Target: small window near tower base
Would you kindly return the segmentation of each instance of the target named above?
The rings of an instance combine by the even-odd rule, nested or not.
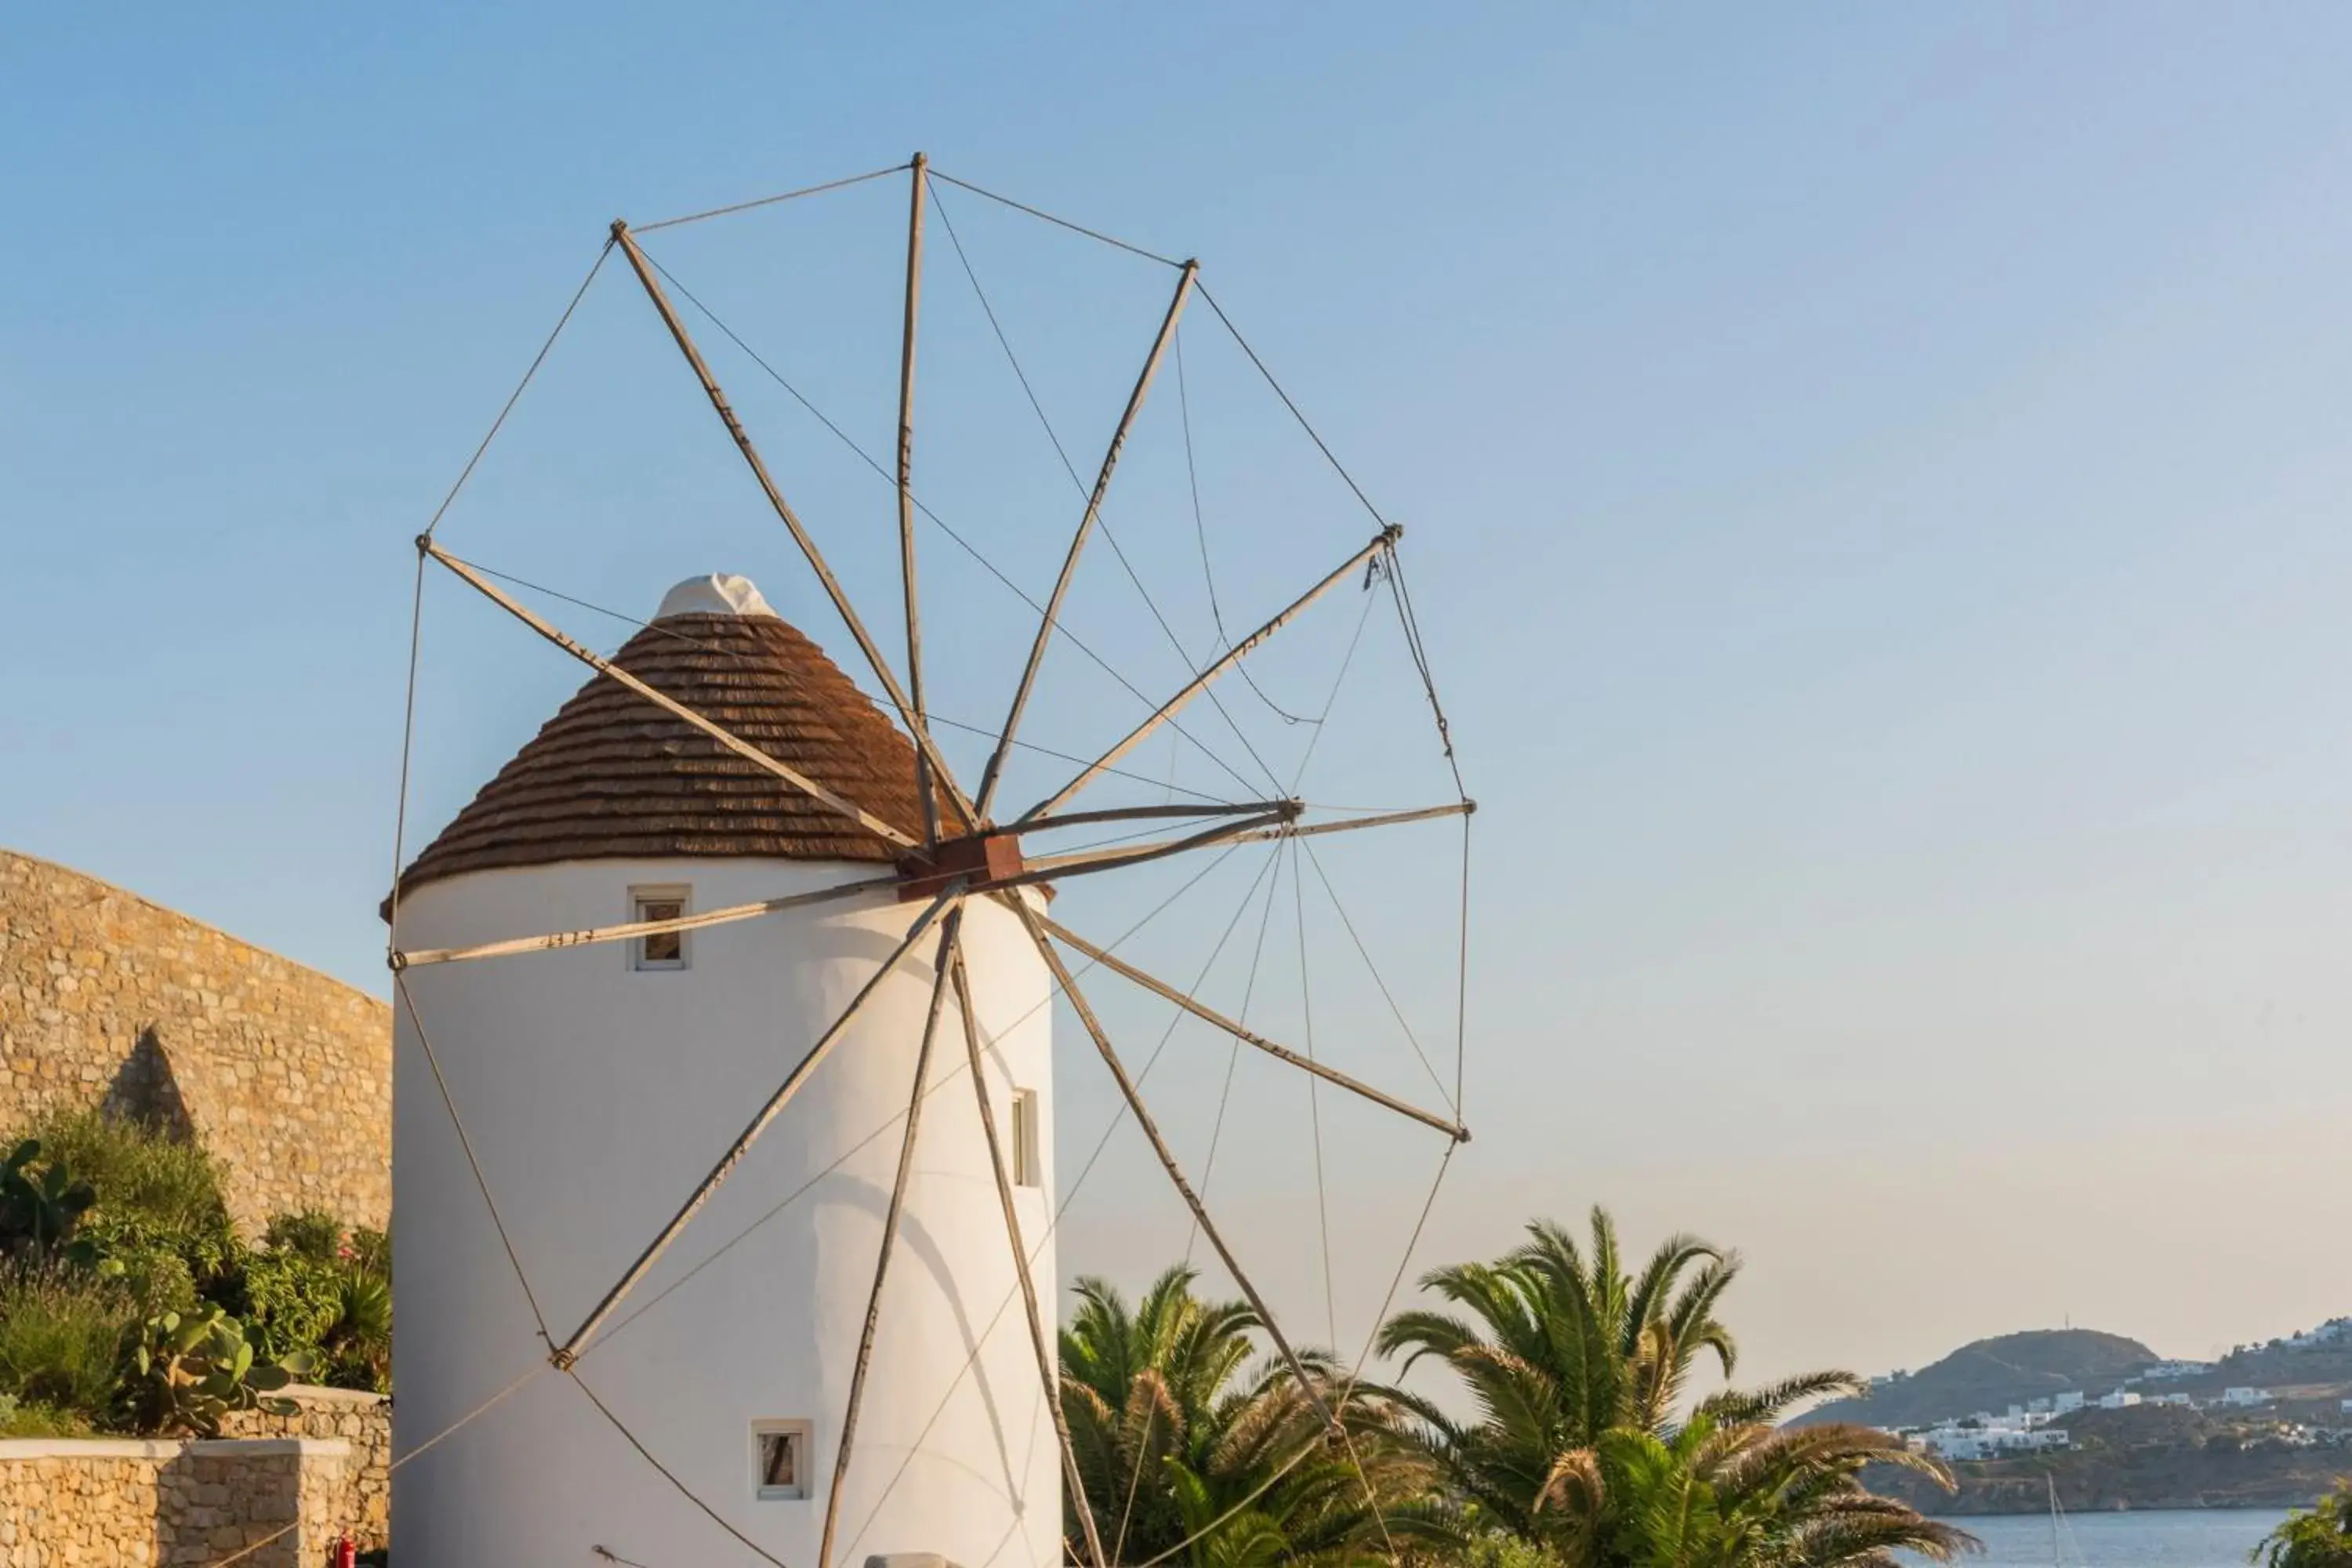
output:
[[[810,1427],[806,1421],[759,1421],[752,1426],[756,1496],[762,1500],[801,1500],[808,1497],[808,1452]]]
[[[1020,1186],[1035,1187],[1042,1184],[1037,1092],[1033,1089],[1014,1089],[1011,1100],[1009,1160],[1013,1183]]]
[[[688,967],[688,933],[678,931],[648,933],[630,941],[631,968],[641,971],[682,970]],[[689,912],[689,889],[683,887],[632,888],[631,891],[632,920],[637,923],[677,920]]]

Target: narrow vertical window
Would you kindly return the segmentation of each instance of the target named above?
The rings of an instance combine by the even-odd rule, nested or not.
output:
[[[630,941],[631,968],[641,971],[682,970],[688,967],[687,932],[677,931],[648,933]],[[677,920],[689,912],[690,889],[681,887],[631,889],[632,921],[640,923]]]
[[[1034,1089],[1014,1089],[1011,1100],[1009,1160],[1013,1183],[1019,1186],[1036,1187],[1042,1184],[1039,1153],[1038,1098]]]

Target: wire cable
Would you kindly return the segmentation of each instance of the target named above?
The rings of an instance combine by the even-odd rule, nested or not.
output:
[[[1001,347],[1081,500],[1090,499],[1090,493],[1042,406],[962,247],[944,203],[933,203]],[[1095,525],[1111,549],[1121,568],[1189,674],[1197,682],[1202,670],[1171,625],[1131,562],[1102,510],[1096,510]],[[1203,694],[1271,784],[1276,777],[1213,689],[1204,689]]]
[[[580,1353],[583,1361],[765,1225],[775,1218],[866,1147],[897,1127],[904,1113],[887,1120],[668,1285],[590,1342]],[[1199,884],[1242,847],[1236,845],[1226,849],[1112,942],[1105,949],[1114,952]],[[1000,1036],[1011,1032],[1047,1007],[1060,992],[1057,982],[1044,998],[999,1031]],[[968,1065],[950,1065],[930,1091],[936,1093],[968,1070]],[[1096,1146],[1097,1160],[1124,1113],[1123,1105]],[[1072,1196],[1094,1167],[1091,1158],[1072,1187]],[[1090,973],[1099,961],[1088,960],[1073,977]],[[1246,898],[1255,896],[1255,880]]]
[[[429,541],[522,395],[551,353],[616,243],[608,237],[595,260],[522,377],[424,529],[423,538]]]
[[[656,270],[706,319],[880,478],[897,489],[897,479],[752,348],[655,258],[640,249]],[[1045,616],[1045,606],[1033,598],[923,500],[909,491],[908,500],[923,515],[1039,616]],[[1159,706],[1074,634],[1057,618],[1054,624],[1060,633],[1132,696],[1156,711]],[[1206,754],[1246,792],[1256,787],[1172,718],[1167,721]]]
[[[728,1521],[650,1452],[644,1444],[580,1376],[576,1365],[563,1369],[594,1407],[641,1458],[685,1499],[730,1536],[773,1568],[788,1568],[785,1564]]]
[[[959,178],[934,166],[929,171],[932,178],[945,181],[969,192],[1063,228],[1170,268],[1181,269],[1182,262],[1061,217]]]
[[[438,1092],[499,1238],[531,1311],[542,1341],[553,1345],[546,1319],[514,1247],[451,1093],[436,1051],[413,1001],[404,972],[394,972],[394,985],[398,999],[410,1020]]]
[[[855,1549],[911,1464],[914,1456],[947,1408],[1019,1293],[1016,1282],[974,1339],[969,1354],[908,1448],[908,1455],[885,1488],[844,1552],[845,1558],[854,1554]],[[1129,1111],[1122,1099],[1079,1173],[1057,1204],[1028,1259],[1031,1268],[1057,1232],[1060,1224],[1102,1157],[1111,1139]],[[1199,989],[1257,893],[1259,883],[1273,868],[1276,857],[1268,855],[1195,979],[1192,989]],[[1148,1080],[1185,1014],[1178,1008],[1136,1079],[1138,1090]],[[1220,861],[1235,852],[1228,849]]]
[[[539,583],[468,560],[467,564],[483,574],[623,623],[642,631],[652,631],[715,657],[747,664],[751,658],[739,650],[709,643],[656,621],[649,621],[580,598]],[[1218,805],[1233,805],[1234,801],[1114,767],[1102,770],[1139,783],[1168,788]],[[925,721],[992,740],[997,735],[995,731],[926,711]],[[1089,759],[1015,739],[1015,747],[1082,766],[1090,764]],[[1339,807],[1344,810],[1374,808]]]
[[[1191,417],[1182,332],[1180,325],[1173,342],[1180,413],[1192,512],[1207,597],[1222,651],[1230,652],[1234,645],[1223,617],[1208,550]],[[1286,710],[1264,691],[1243,661],[1234,668],[1258,700],[1287,726],[1312,721]]]
[[[730,205],[632,227],[630,232],[639,235],[763,207],[808,196],[849,187],[906,171],[913,166],[911,160],[864,174],[835,180],[765,197]]]

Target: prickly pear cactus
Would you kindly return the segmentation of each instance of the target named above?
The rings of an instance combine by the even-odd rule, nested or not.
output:
[[[273,1363],[258,1361],[240,1322],[215,1305],[208,1304],[187,1312],[167,1311],[148,1319],[137,1329],[130,1357],[134,1415],[141,1429],[158,1432],[184,1432],[207,1437],[218,1436],[224,1417],[232,1411],[257,1408],[286,1415],[295,1408],[289,1401],[270,1397],[305,1369],[301,1356]]]

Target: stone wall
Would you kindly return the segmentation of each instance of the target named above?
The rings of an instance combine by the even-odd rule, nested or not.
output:
[[[224,1437],[288,1437],[340,1441],[348,1446],[352,1460],[344,1473],[344,1489],[334,1507],[337,1530],[348,1530],[362,1552],[389,1544],[391,1406],[387,1396],[358,1391],[295,1384],[280,1392],[299,1407],[292,1415],[280,1415],[259,1410],[232,1413],[224,1423]]]
[[[230,1207],[240,1226],[255,1231],[273,1214],[326,1208],[352,1224],[384,1226],[390,1210],[390,1016],[386,1003],[108,884],[47,862],[0,849],[0,1129],[10,1129],[51,1108],[102,1103],[162,1117],[195,1131],[222,1167]]]
[[[342,1441],[279,1438],[253,1440],[171,1441],[40,1439],[0,1441],[0,1568],[205,1568],[233,1557],[240,1568],[317,1568],[345,1527],[338,1515],[348,1496],[352,1451]]]

